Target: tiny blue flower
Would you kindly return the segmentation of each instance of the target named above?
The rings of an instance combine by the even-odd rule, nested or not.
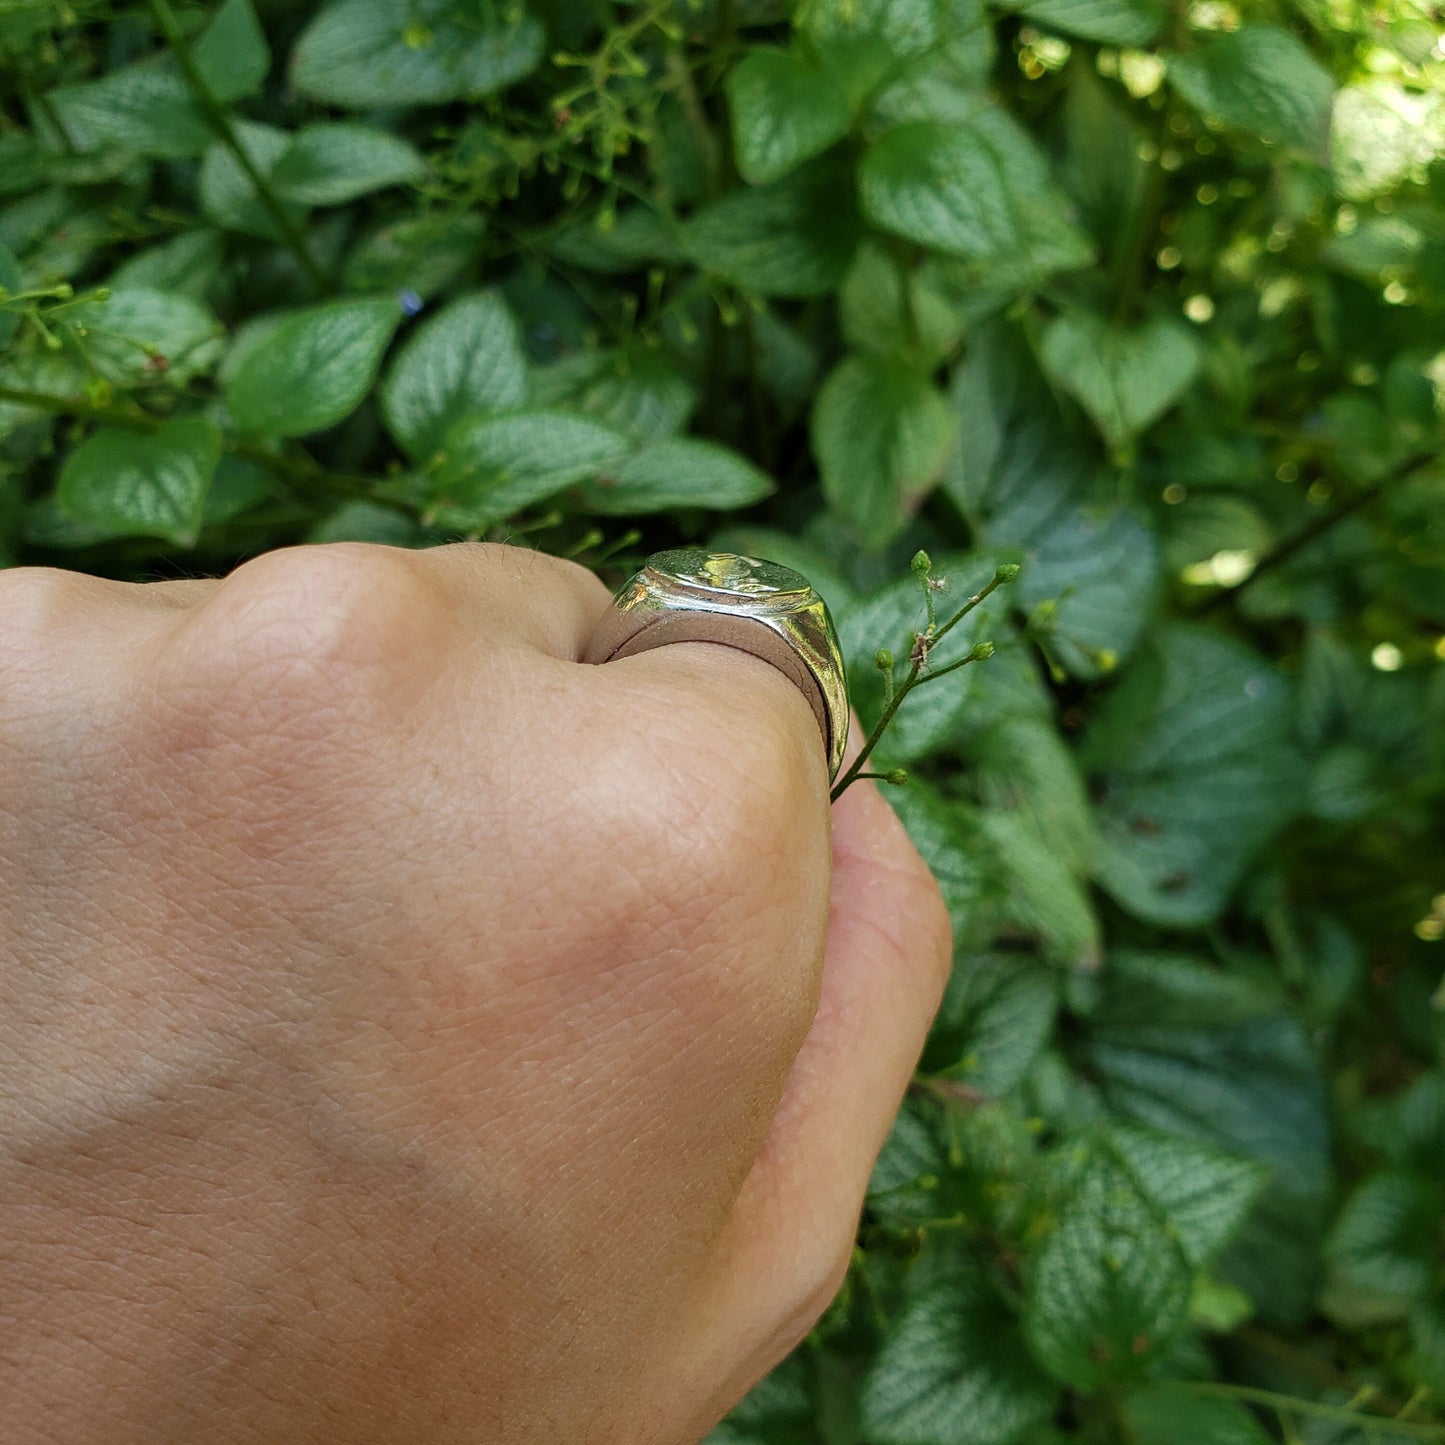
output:
[[[403,290],[399,293],[398,300],[403,313],[408,317],[413,317],[420,313],[424,308],[425,303],[422,297],[414,290],[408,288]]]

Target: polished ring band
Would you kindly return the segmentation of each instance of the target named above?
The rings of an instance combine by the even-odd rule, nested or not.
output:
[[[594,632],[583,660],[601,664],[674,642],[701,641],[721,643],[747,652],[776,667],[800,688],[816,716],[829,765],[830,780],[836,777],[844,755],[849,719],[846,673],[835,630],[825,602],[801,574],[775,563],[737,554],[681,549],[656,553],[615,594],[613,605]]]

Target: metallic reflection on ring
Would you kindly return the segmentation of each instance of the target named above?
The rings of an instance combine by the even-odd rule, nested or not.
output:
[[[773,562],[737,554],[681,549],[657,553],[615,593],[613,608],[606,614],[590,642],[584,661],[605,663],[673,642],[710,641],[740,648],[777,667],[800,688],[812,708],[822,734],[831,779],[837,775],[843,759],[849,719],[846,677],[840,647],[826,604],[801,574]]]

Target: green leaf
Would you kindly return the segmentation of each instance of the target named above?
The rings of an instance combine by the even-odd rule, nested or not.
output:
[[[129,385],[150,377],[164,376],[169,382],[180,384],[212,370],[221,356],[223,335],[220,325],[207,308],[183,295],[157,289],[117,287],[105,301],[92,303],[74,314],[85,329],[85,351],[96,374],[116,385]]]
[[[764,184],[781,179],[804,161],[822,153],[847,131],[852,121],[848,100],[836,76],[787,51],[755,48],[728,75],[726,85],[731,114],[736,162],[743,179],[753,184]]]
[[[953,272],[958,263],[932,257],[915,266],[904,266],[881,240],[869,239],[859,246],[839,296],[843,334],[851,347],[883,356],[902,356],[931,367],[953,350],[972,320],[981,314],[978,288],[962,285]]]
[[[1170,57],[1168,78],[1179,94],[1199,111],[1270,142],[1291,147],[1323,162],[1327,157],[1333,83],[1330,76],[1298,39],[1288,32],[1272,25],[1254,24],[1214,39],[1191,52]]]
[[[0,242],[0,297],[17,295],[26,289],[23,276],[18,263],[12,251]],[[19,312],[0,310],[0,348],[9,344],[18,329],[20,318]]]
[[[583,490],[584,509],[593,514],[622,516],[681,507],[727,510],[749,506],[774,492],[774,483],[736,451],[714,442],[690,438],[664,437],[648,444]]]
[[[205,496],[221,454],[221,434],[210,420],[194,416],[171,421],[150,435],[108,428],[97,432],[71,454],[61,473],[56,495],[61,506],[73,519],[120,535],[161,537],[181,546],[193,546],[199,533]]]
[[[115,144],[140,155],[164,159],[199,156],[213,140],[213,132],[194,106],[186,82],[168,56],[109,72],[98,79],[53,90],[48,98],[72,143],[81,150],[91,150]]]
[[[954,123],[918,122],[893,128],[871,147],[860,164],[859,181],[862,210],[878,227],[925,246],[978,263],[983,270],[1032,280],[1087,264],[1092,254],[1089,242],[1072,217],[1070,202],[1049,177],[1048,166],[1030,138],[1002,110],[980,104],[968,118]]]
[[[1059,861],[1073,873],[1084,875],[1092,864],[1095,846],[1089,801],[1074,753],[1061,738],[1052,721],[1026,716],[1011,717],[983,732],[969,748],[974,764],[973,780],[982,802],[991,810],[1017,812],[1027,817],[1039,839]],[[996,666],[997,656],[979,673],[986,679]]]
[[[280,235],[274,219],[258,197],[250,178],[230,149],[219,140],[208,148],[202,164],[199,181],[199,194],[202,210],[213,223],[223,229],[275,240]],[[269,177],[291,143],[291,134],[272,126],[246,121],[236,121],[233,128],[240,146],[261,175]],[[298,222],[302,219],[301,207],[291,206],[291,213]]]
[[[646,269],[651,262],[674,262],[679,259],[675,223],[649,206],[634,204],[617,208],[615,212],[609,209],[564,222],[547,242],[550,253],[567,264],[604,274],[624,274]]]
[[[560,411],[534,410],[491,416],[466,417],[453,427],[445,443],[446,461],[438,473],[439,519],[445,524],[474,529],[505,518],[547,499],[571,484],[611,471],[634,447],[625,435],[590,418]]]
[[[196,65],[216,99],[226,105],[253,93],[262,86],[270,67],[271,55],[251,0],[226,0],[194,47],[193,54]]]
[[[706,1438],[702,1445],[815,1445],[813,1399],[808,1387],[802,1357],[793,1357],[760,1382],[717,1429]]]
[[[884,80],[883,89],[871,99],[870,118],[883,125],[922,120],[949,122],[968,119],[980,103],[987,100],[986,90],[997,52],[993,22],[982,0],[939,0],[934,9],[939,33],[937,41],[927,49],[889,65],[887,53],[865,41],[854,46],[846,64],[837,62],[845,75],[852,74],[865,83],[861,94],[856,83],[851,89],[860,100],[876,77]]]
[[[1287,684],[1266,662],[1231,640],[1178,624],[1163,628],[1123,683],[1104,701],[1086,742],[1084,760],[1098,787],[1099,881],[1121,904],[1143,920],[1170,927],[1201,927],[1217,916],[1257,850],[1305,805],[1304,767],[1292,738],[1292,704]]]
[[[1360,1135],[1394,1165],[1428,1175],[1438,1160],[1445,1156],[1445,1070],[1437,1069],[1423,1073],[1403,1092],[1385,1101],[1366,1106],[1360,1113]]]
[[[1152,1386],[1129,1393],[1123,1407],[1133,1445],[1220,1445],[1272,1445],[1272,1438],[1245,1407],[1232,1401],[1213,1398],[1193,1392],[1186,1386],[1166,1384]]]
[[[961,941],[969,936],[986,901],[991,882],[983,864],[983,843],[976,813],[962,803],[947,797],[921,778],[913,778],[906,787],[886,789],[885,795],[905,826],[914,844],[937,880],[952,921],[955,939]]]
[[[424,543],[425,533],[415,520],[394,508],[365,500],[358,500],[345,503],[315,524],[307,534],[307,542],[360,541],[387,545],[416,547]]]
[[[984,1270],[963,1248],[952,1246],[925,1255],[915,1266],[907,1300],[864,1382],[861,1403],[862,1424],[871,1445],[1012,1445],[1053,1413],[1056,1390],[1032,1365],[1021,1346],[1014,1318],[986,1284]]]
[[[1004,928],[1038,939],[1045,957],[1070,968],[1094,969],[1098,966],[1101,948],[1099,925],[1084,885],[1042,837],[1029,814],[987,810],[980,817],[985,844],[1001,888],[997,906]]]
[[[1445,1296],[1438,1295],[1416,1306],[1410,1316],[1410,1336],[1414,1353],[1413,1368],[1421,1383],[1437,1394],[1445,1390]]]
[[[696,389],[662,353],[645,347],[625,347],[609,351],[586,350],[535,373],[534,399],[537,404],[582,411],[641,441],[673,435],[684,427],[699,403]]]
[[[1047,1044],[1055,1022],[1059,997],[1058,974],[1020,954],[992,954],[960,957],[956,963],[923,1060],[923,1071],[964,1082],[984,1095],[997,1098],[1020,1084]]]
[[[803,167],[771,186],[733,190],[697,212],[683,225],[680,240],[685,251],[696,264],[750,293],[765,296],[806,297],[830,294],[841,284],[861,232],[846,173],[825,160]]]
[[[1157,1206],[1175,1234],[1188,1262],[1197,1269],[1209,1263],[1240,1229],[1266,1182],[1269,1171],[1255,1162],[1234,1157],[1199,1142],[1136,1127],[1116,1126],[1107,1133],[1108,1145],[1142,1194]]]
[[[1330,131],[1332,176],[1339,194],[1351,200],[1368,200],[1399,186],[1427,167],[1445,147],[1445,106],[1439,96],[1409,88],[1381,75],[1341,89],[1334,98]]]
[[[1153,0],[1025,0],[1008,6],[1039,26],[1104,44],[1131,47],[1147,46],[1158,35],[1165,17],[1164,7]]]
[[[384,352],[401,318],[398,306],[388,298],[342,300],[302,310],[289,316],[251,350],[230,378],[225,395],[232,415],[241,430],[277,437],[300,436],[325,429],[344,419],[360,404],[373,385]]]
[[[1278,993],[1180,956],[1116,951],[1102,976],[1102,994],[1077,1049],[1081,1067],[1116,1116],[1166,1133],[1211,1144],[1222,1151],[1270,1167],[1270,1182],[1221,1265],[1222,1275],[1245,1288],[1263,1314],[1275,1320],[1297,1320],[1312,1307],[1318,1244],[1331,1187],[1328,1119],[1325,1090],[1315,1052],[1299,1022],[1284,1011]]]
[[[1192,1271],[1169,1225],[1125,1171],[1103,1152],[1080,1149],[1070,1192],[1058,1210],[1058,1221],[1027,1271],[1024,1328],[1033,1355],[1057,1378],[1086,1389],[1137,1372],[1172,1339],[1186,1319]]]
[[[354,110],[442,103],[491,95],[531,72],[541,60],[545,42],[542,26],[518,7],[507,19],[495,6],[483,10],[451,0],[416,0],[403,7],[386,0],[339,0],[317,15],[299,38],[292,55],[291,80],[297,91],[313,99]]]
[[[480,261],[486,227],[484,217],[474,213],[446,211],[416,215],[380,224],[366,234],[346,259],[341,281],[351,291],[398,291],[408,289],[427,299],[444,290]]]
[[[202,528],[206,529],[233,521],[264,501],[275,497],[279,489],[275,477],[262,466],[230,454],[223,454],[205,495],[202,516]]]
[[[198,227],[133,254],[112,273],[108,283],[112,290],[146,290],[180,294],[198,302],[203,300],[223,264],[221,233],[207,227]]]
[[[387,187],[416,184],[427,175],[426,160],[410,143],[386,131],[357,123],[321,122],[303,127],[274,165],[270,176],[281,198],[301,205],[320,206],[338,205]]]
[[[953,378],[951,394],[959,419],[959,442],[944,472],[943,485],[990,546],[1017,550],[1024,566],[1014,595],[1019,606],[1032,610],[1046,604],[1053,612],[1048,647],[1072,673],[1087,678],[1100,676],[1133,650],[1152,615],[1159,573],[1157,546],[1151,531],[1117,500],[1118,486],[1065,434],[1052,399],[1015,333],[995,325],[979,333]]]
[[[811,419],[812,446],[821,473],[824,492],[831,506],[858,531],[867,546],[880,547],[895,536],[940,475],[953,435],[953,422],[946,402],[925,373],[900,363],[856,355],[840,363],[818,392]]]
[[[450,427],[463,416],[474,412],[511,410],[526,403],[529,389],[528,369],[516,321],[498,292],[482,292],[459,298],[425,321],[405,342],[389,370],[381,391],[382,415],[392,436],[414,460],[424,461],[439,451]]]
[[[1159,315],[1135,327],[1124,327],[1095,314],[1074,311],[1057,317],[1044,331],[1040,348],[1043,361],[1058,384],[1080,402],[1115,452],[1123,449],[1170,408],[1195,379],[1201,364],[1201,353],[1192,333],[1181,323]]]
[[[1342,1324],[1352,1328],[1406,1317],[1412,1306],[1426,1297],[1436,1272],[1440,1203],[1439,1186],[1418,1176],[1398,1171],[1381,1171],[1366,1178],[1348,1198],[1324,1247],[1331,1271],[1321,1300],[1325,1311]]]
[[[928,0],[819,0],[802,8],[798,24],[827,69],[843,83],[851,105],[856,107],[903,62],[928,54],[941,40],[940,21],[947,27],[955,44],[962,42],[966,27],[958,23],[957,11],[968,6],[939,7]]]

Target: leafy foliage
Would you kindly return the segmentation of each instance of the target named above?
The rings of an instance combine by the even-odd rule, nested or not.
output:
[[[1017,562],[1018,581],[972,610],[929,654],[934,671],[996,653],[909,696],[870,764],[914,775],[892,798],[941,881],[958,937],[955,979],[875,1178],[851,1283],[809,1342],[718,1429],[718,1445],[1114,1445],[1445,1439],[1445,877],[1445,351],[1445,44],[1436,12],[1413,0],[836,0],[620,3],[333,0],[329,3],[21,0],[0,6],[0,562],[70,565],[128,579],[222,570],[256,549],[312,538],[423,546],[460,536],[512,537],[619,572],[652,548],[700,539],[775,556],[812,575],[837,613],[856,701],[870,725],[888,702],[880,648],[903,677],[930,598],[946,617]]]

